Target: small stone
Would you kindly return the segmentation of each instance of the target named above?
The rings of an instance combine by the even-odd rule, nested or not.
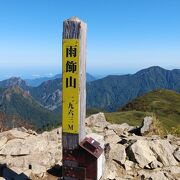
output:
[[[26,144],[24,140],[20,139],[15,139],[8,141],[8,142],[3,148],[2,150],[1,148],[0,154],[3,155],[10,155],[15,156],[26,155],[30,154],[30,145]]]
[[[0,151],[2,149],[5,144],[6,144],[8,140],[7,137],[3,136],[4,137],[0,137]]]
[[[179,166],[169,166],[171,167],[166,167],[163,169],[169,172],[174,175],[175,175],[179,174],[180,177],[180,168]]]
[[[175,137],[173,135],[169,134],[165,137],[169,140],[174,140]]]
[[[92,127],[96,127],[94,126],[104,128],[111,123],[107,122],[105,117],[104,113],[100,113],[102,112],[96,114],[89,116],[91,117],[86,118],[85,122],[86,124],[86,126]]]
[[[122,135],[124,131],[129,131],[133,129],[134,127],[135,126],[130,126],[126,123],[122,123],[124,124],[111,124],[106,127],[110,130],[113,130],[116,134],[120,136],[121,135]]]
[[[109,160],[111,161],[107,161],[105,165],[105,171],[104,169],[103,179],[113,180],[116,179],[117,175],[118,177],[117,170],[118,172],[116,165],[114,164],[116,163],[112,161],[114,160]]]
[[[118,163],[120,163],[120,165],[124,164],[126,159],[126,154],[125,147],[123,145],[119,144],[110,144],[110,148],[109,157],[113,160],[114,160]]]
[[[154,180],[168,180],[168,179],[162,171],[150,171],[140,170],[139,172],[138,170],[138,175],[141,179]]]
[[[144,118],[143,124],[141,128],[140,127],[140,131],[141,135],[143,135],[149,132],[152,124],[153,122],[153,118],[152,117],[148,117],[148,116]]]
[[[134,169],[135,163],[134,162],[127,160],[126,160],[124,164],[124,167],[126,171],[128,171],[132,170],[133,167]]]
[[[173,154],[176,159],[180,162],[180,148],[179,148],[173,153],[175,154]]]
[[[149,145],[150,149],[154,152],[155,156],[159,157],[158,158],[158,162],[159,161],[165,166],[173,166],[178,165],[178,163],[175,158],[174,159],[173,153],[175,149],[174,150],[174,146],[171,145],[168,140],[164,139],[160,139],[162,140],[155,140],[150,142]]]
[[[121,140],[119,136],[115,134],[116,135],[113,135],[105,136],[105,142],[108,143],[116,144]]]
[[[155,160],[153,161],[149,164],[149,165],[151,169],[154,169],[163,167],[163,164],[160,162],[156,160]]]
[[[130,159],[131,160],[138,163],[141,168],[143,168],[153,161],[157,159],[156,158],[154,154],[151,150],[148,145],[148,141],[144,140],[137,140],[137,142],[136,142],[130,146],[130,147],[127,153],[127,157],[128,155]]]
[[[164,174],[168,179],[169,180],[176,180],[176,178],[172,176],[172,175],[167,172],[164,172]]]

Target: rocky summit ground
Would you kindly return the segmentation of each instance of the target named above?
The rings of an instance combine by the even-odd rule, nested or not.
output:
[[[180,138],[172,135],[168,135],[165,137],[161,138],[157,135],[146,136],[145,132],[149,130],[152,119],[151,117],[145,117],[144,124],[140,129],[138,129],[141,135],[136,135],[135,127],[130,126],[126,123],[122,124],[111,124],[107,122],[103,113],[99,113],[86,118],[86,129],[87,135],[99,141],[104,150],[104,172],[102,180],[126,180],[130,179],[151,180],[176,180],[180,179]],[[45,179],[50,180],[57,179],[60,175],[62,154],[61,145],[61,128],[55,129],[49,132],[43,132],[42,134],[38,134],[34,131],[23,128],[18,128],[0,133],[0,175],[0,179],[10,179],[10,176],[16,179]]]

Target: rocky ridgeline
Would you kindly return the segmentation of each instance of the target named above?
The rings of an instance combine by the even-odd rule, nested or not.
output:
[[[137,136],[132,132],[139,132],[144,135],[150,128],[152,121],[152,117],[146,117],[143,126],[138,129],[127,124],[111,124],[107,122],[103,113],[99,113],[94,115],[93,115],[86,119],[86,128],[87,136],[90,136],[99,141],[104,150],[104,171],[103,180],[109,179],[114,180],[132,179],[151,180],[176,180],[180,179],[180,138],[169,135],[165,138],[161,138],[157,135],[147,136]],[[57,179],[57,177],[53,177],[48,174],[47,171],[56,165],[61,166],[62,153],[61,152],[61,127],[50,132],[45,132],[41,134],[37,134],[35,132],[21,128],[0,133],[0,165],[6,164],[7,168],[3,168],[6,175],[6,169],[12,170],[17,177],[29,177],[32,179]]]

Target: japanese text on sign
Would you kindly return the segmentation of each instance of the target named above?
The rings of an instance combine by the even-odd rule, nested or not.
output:
[[[63,42],[63,58],[62,62],[63,74],[63,99],[62,107],[63,113],[62,111],[63,116],[62,123],[63,132],[78,134],[78,93],[79,71],[79,40],[77,39],[64,39]]]

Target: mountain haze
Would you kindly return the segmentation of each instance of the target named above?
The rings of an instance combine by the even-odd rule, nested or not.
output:
[[[60,74],[58,74],[52,77],[43,77],[32,79],[25,79],[26,82],[29,86],[36,87],[42,84],[43,82],[56,79],[61,78],[62,75]],[[88,72],[86,75],[87,82],[93,81],[97,79],[96,78],[90,74]]]

